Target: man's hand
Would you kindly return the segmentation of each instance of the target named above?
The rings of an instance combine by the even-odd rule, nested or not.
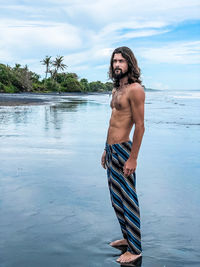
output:
[[[104,151],[101,158],[101,164],[104,169],[106,169],[106,152],[104,149]]]
[[[136,169],[137,164],[137,160],[133,158],[129,158],[125,163],[123,169],[124,175],[125,177],[129,176],[134,173],[134,172]]]

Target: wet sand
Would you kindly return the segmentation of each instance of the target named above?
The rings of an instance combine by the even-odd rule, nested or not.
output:
[[[50,93],[33,93],[13,94],[7,94],[1,93],[0,96],[0,106],[15,106],[34,105],[41,105],[47,103],[57,100],[62,99],[62,97],[73,96],[85,96],[90,95],[107,94],[107,92],[101,93],[84,93],[80,92],[56,93],[58,92],[54,93],[52,92]],[[54,97],[53,99],[51,98]]]
[[[58,267],[122,267],[116,261],[121,252],[109,246],[110,242],[121,237],[119,225],[111,205],[105,170],[100,166],[100,158],[104,148],[107,129],[111,111],[109,104],[111,98],[107,95],[65,96],[61,95],[31,95],[23,94],[23,98],[27,97],[47,101],[45,105],[11,106],[0,106],[0,214],[0,266],[5,267]],[[199,102],[200,96],[196,93],[150,93],[146,93],[146,118],[145,122],[146,130],[139,156],[136,174],[137,180],[137,191],[139,199],[141,214],[142,238],[143,253],[142,262],[137,266],[146,267],[200,267],[200,254],[199,250],[200,240],[199,232],[200,208],[200,167],[199,163],[200,153],[200,117]],[[11,97],[21,97],[21,95]]]
[[[0,106],[15,106],[34,105],[39,105],[47,103],[52,101],[51,95],[52,96],[58,96],[56,97],[62,96],[73,95],[73,96],[77,95],[81,95],[76,93],[70,94],[66,94],[48,93],[37,93],[39,94],[33,93],[27,93],[25,94],[0,94]],[[48,98],[49,97],[51,98]]]
[[[4,97],[0,97],[0,106],[16,106],[33,105],[43,104],[47,101],[45,101],[41,99],[36,99],[18,98]]]

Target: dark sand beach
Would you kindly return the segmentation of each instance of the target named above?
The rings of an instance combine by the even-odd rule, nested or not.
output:
[[[105,94],[71,95],[29,94],[12,95],[0,94],[0,101],[0,140],[0,215],[0,267],[7,267],[108,267],[120,266],[116,261],[121,251],[108,246],[110,242],[121,237],[120,229],[111,205],[105,170],[100,166],[100,158],[104,147],[111,110],[109,104],[111,97]],[[199,108],[200,92],[162,91],[164,92],[146,92],[145,117],[145,123],[146,129],[138,161],[136,176],[141,215],[143,258],[136,266],[147,267],[200,267],[200,237],[199,233],[200,221],[200,163],[200,112]]]
[[[59,98],[63,96],[77,96],[84,95],[86,94],[80,93],[61,93],[63,94],[55,93],[40,93],[34,94],[34,93],[14,94],[7,94],[1,93],[0,96],[0,106],[12,106],[35,105],[44,104],[52,101],[52,98],[55,102],[56,97]]]
[[[41,99],[33,98],[16,97],[15,98],[13,97],[1,96],[0,94],[0,106],[12,106],[29,105],[35,105],[45,103],[45,101]]]

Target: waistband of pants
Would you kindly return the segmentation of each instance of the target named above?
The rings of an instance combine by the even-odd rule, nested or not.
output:
[[[128,144],[132,144],[132,141],[130,140],[127,141],[119,143],[110,144],[109,145],[106,141],[105,146],[106,151],[107,149],[111,149],[117,145],[123,145]]]

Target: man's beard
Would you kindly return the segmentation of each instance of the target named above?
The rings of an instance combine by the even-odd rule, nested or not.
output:
[[[118,69],[113,70],[113,77],[114,79],[119,81],[121,79],[128,75],[128,71],[127,70],[124,74],[122,71],[123,70],[116,68]],[[115,70],[116,72],[116,70],[121,70],[119,71],[121,72],[116,74]]]

